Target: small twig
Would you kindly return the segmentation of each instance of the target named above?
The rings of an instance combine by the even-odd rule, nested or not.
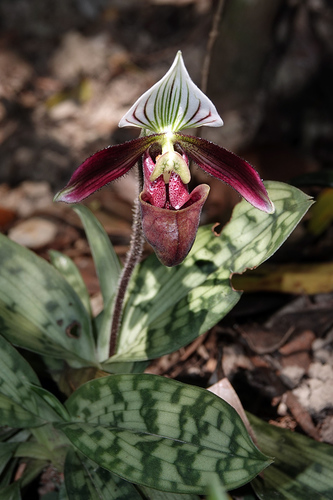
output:
[[[181,356],[179,362],[184,362],[196,352],[197,352],[198,347],[203,344],[206,339],[208,335],[209,331],[207,331],[207,332],[202,335],[201,335],[188,346],[185,351]]]
[[[321,441],[319,431],[314,424],[310,415],[306,410],[301,404],[296,396],[290,391],[286,392],[286,403],[292,415],[295,419],[304,432],[317,441]]]
[[[283,336],[280,340],[269,346],[265,346],[255,345],[251,338],[247,333],[247,332],[239,327],[236,328],[241,334],[245,339],[251,350],[260,355],[273,353],[283,346],[295,331],[295,327],[291,326]]]
[[[219,0],[215,14],[214,14],[212,26],[208,39],[202,70],[201,85],[201,89],[205,94],[207,91],[208,79],[210,68],[212,53],[213,48],[219,33],[219,26],[225,1],[226,0]]]
[[[128,251],[123,269],[118,284],[118,290],[114,305],[110,337],[109,357],[115,354],[117,342],[117,338],[119,330],[123,308],[123,304],[125,295],[131,276],[136,265],[139,261],[142,255],[144,240],[142,229],[140,207],[139,200],[137,196],[134,207],[132,230],[132,234],[129,251]],[[138,163],[139,192],[141,192],[143,188],[142,159],[140,159]]]

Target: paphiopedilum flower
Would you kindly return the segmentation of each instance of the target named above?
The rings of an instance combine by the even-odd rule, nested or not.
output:
[[[255,207],[268,213],[274,212],[274,207],[256,170],[248,163],[231,152],[207,140],[181,133],[183,129],[198,127],[205,125],[215,127],[222,126],[223,122],[213,104],[191,80],[186,69],[180,51],[173,64],[164,77],[140,97],[120,121],[119,127],[134,126],[142,129],[141,137],[119,145],[111,146],[96,153],[84,161],[74,173],[66,187],[56,195],[56,201],[79,202],[103,186],[125,174],[142,158],[144,181],[144,186],[139,198],[141,209],[143,231],[146,239],[153,247],[160,261],[167,266],[173,266],[182,262],[189,252],[193,244],[199,223],[201,211],[209,192],[209,186],[205,184],[199,185],[190,193],[188,187],[191,177],[188,164],[190,158],[207,173],[228,184]]]

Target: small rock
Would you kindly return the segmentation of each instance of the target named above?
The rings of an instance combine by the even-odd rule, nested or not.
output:
[[[305,371],[303,367],[297,366],[293,365],[295,366],[288,366],[282,369],[280,375],[282,380],[288,387],[292,389],[298,386],[301,380],[305,373]]]
[[[302,369],[304,373],[307,372],[311,363],[311,359],[309,353],[305,351],[301,352],[300,352],[287,356],[283,356],[281,359],[281,364],[283,368],[292,367],[298,367]]]
[[[314,362],[316,363],[312,363],[309,369],[309,375],[311,378],[315,378],[324,382],[328,382],[330,380],[333,385],[333,367],[327,364],[322,364],[318,362]]]
[[[20,223],[12,228],[8,233],[8,237],[15,242],[32,249],[40,248],[52,242],[56,236],[57,230],[57,226],[52,222],[38,217],[34,217]]]
[[[321,412],[333,409],[333,367],[326,364],[322,364],[317,362],[311,364],[308,374],[309,374],[309,379],[303,382],[300,386],[293,390],[293,394],[298,398],[302,406],[314,417],[319,417]]]
[[[319,338],[314,341],[312,347],[314,360],[320,362],[320,364],[326,364],[333,367],[333,330],[330,330],[324,338]]]
[[[236,345],[234,346],[227,346],[223,348],[222,366],[225,376],[229,378],[240,369],[249,370],[249,371],[253,369],[253,365],[250,360],[245,354],[244,350],[240,346]]]
[[[281,402],[278,406],[277,410],[277,414],[280,416],[286,416],[288,412],[288,408],[285,402],[283,401],[281,401]]]
[[[1,205],[5,208],[16,211],[19,217],[27,218],[37,210],[42,210],[51,205],[53,205],[53,198],[48,182],[38,182],[24,181],[21,185],[14,189],[10,189],[4,184],[0,186]]]
[[[326,364],[333,365],[333,353],[324,348],[323,348],[315,351],[314,356],[315,361],[319,361],[321,363]]]
[[[71,118],[71,119],[77,116],[78,111],[79,107],[78,106],[74,101],[70,100],[65,100],[54,106],[50,108],[48,112],[51,119],[55,121],[59,121]]]

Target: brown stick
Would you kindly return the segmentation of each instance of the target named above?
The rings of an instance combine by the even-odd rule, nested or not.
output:
[[[219,0],[215,14],[214,14],[212,26],[208,39],[205,55],[203,63],[201,82],[201,89],[205,94],[207,91],[208,80],[209,74],[211,61],[212,51],[218,35],[219,33],[219,26],[224,6],[225,0]]]

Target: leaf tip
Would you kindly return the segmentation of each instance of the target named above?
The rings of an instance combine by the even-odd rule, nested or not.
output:
[[[267,204],[267,211],[266,209],[267,214],[271,215],[275,213],[275,207],[274,203],[270,200],[269,201]]]

